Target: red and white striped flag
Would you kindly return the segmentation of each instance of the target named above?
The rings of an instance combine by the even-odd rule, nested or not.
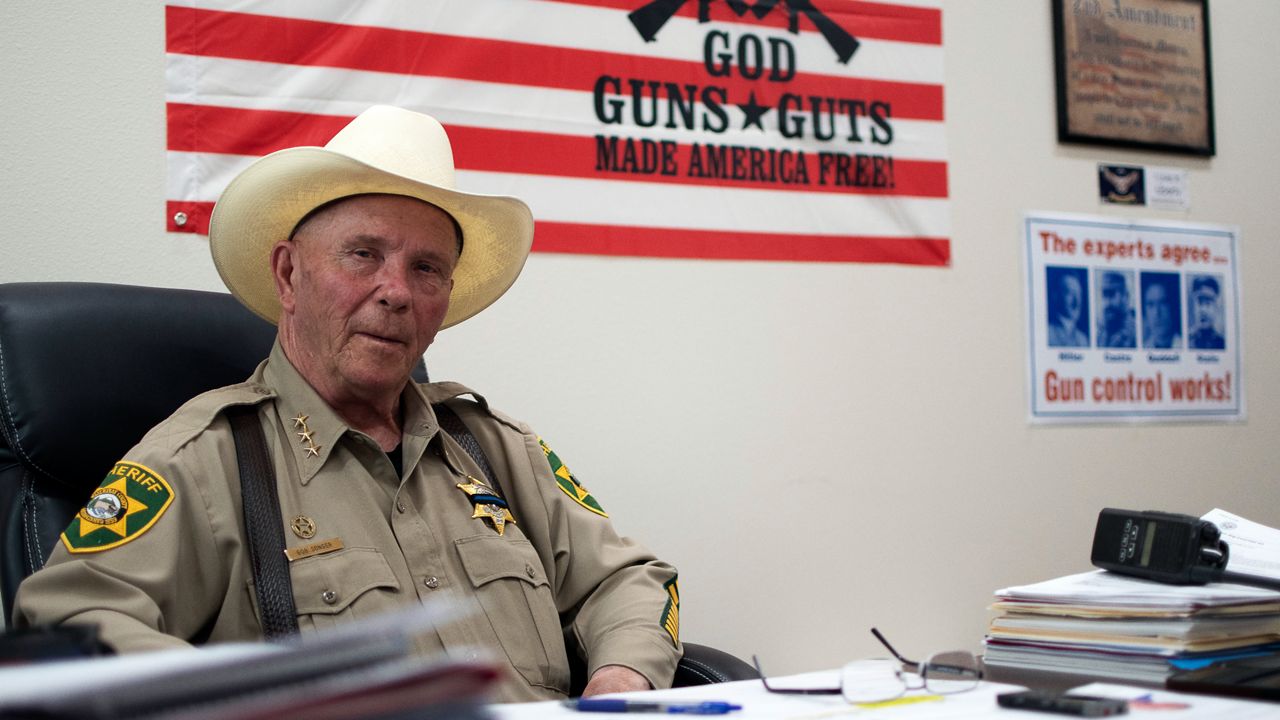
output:
[[[940,0],[365,0],[188,0],[167,5],[168,230],[205,234],[212,205],[230,179],[260,155],[295,145],[321,145],[369,104],[391,104],[435,115],[450,132],[461,190],[522,197],[536,216],[534,251],[644,256],[895,263],[947,265],[950,256]]]

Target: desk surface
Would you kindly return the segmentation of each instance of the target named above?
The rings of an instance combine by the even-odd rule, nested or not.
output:
[[[809,696],[768,694],[757,679],[723,684],[617,695],[621,697],[648,700],[667,700],[684,702],[719,700],[741,704],[744,709],[724,716],[725,720],[785,719],[812,720],[864,715],[879,720],[896,720],[900,718],[997,718],[1013,720],[1022,718],[1044,720],[1055,716],[1039,712],[1007,710],[997,706],[995,698],[998,693],[1021,688],[1015,685],[985,682],[974,690],[944,697],[920,695],[918,691],[904,696],[905,702],[876,708],[871,716],[865,708],[847,704],[838,696]],[[1145,696],[1152,702],[1185,703],[1192,712],[1162,713],[1161,717],[1221,718],[1225,720],[1275,719],[1280,713],[1280,707],[1275,704],[1177,693],[1130,686],[1091,684],[1080,689],[1085,693],[1133,699]],[[615,715],[575,712],[556,702],[492,705],[490,709],[496,720],[524,720],[530,718],[554,718],[619,717]],[[778,683],[794,687],[832,686],[838,680],[836,670],[777,678]]]

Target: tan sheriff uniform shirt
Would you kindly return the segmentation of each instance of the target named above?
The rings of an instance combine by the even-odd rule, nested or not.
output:
[[[21,585],[15,608],[16,625],[71,622],[99,624],[103,641],[123,652],[170,647],[184,643],[259,639],[251,566],[245,547],[235,446],[223,409],[237,404],[256,404],[276,473],[287,547],[298,548],[337,539],[343,548],[291,561],[289,571],[303,633],[414,602],[431,601],[465,613],[465,619],[442,624],[420,642],[422,651],[456,658],[497,657],[510,665],[499,699],[530,700],[563,697],[570,681],[560,619],[566,617],[588,654],[589,672],[609,663],[631,667],[657,687],[669,686],[679,654],[675,569],[619,535],[565,468],[553,475],[554,455],[527,426],[488,409],[485,402],[454,399],[472,392],[455,383],[410,384],[403,393],[402,479],[374,440],[346,426],[297,373],[277,345],[248,382],[199,395],[153,429],[117,465],[89,505],[74,520],[47,565]],[[471,458],[438,424],[430,404],[446,401],[464,419],[486,452],[515,520],[499,535],[491,521],[473,517],[475,506],[458,484],[485,477]]]

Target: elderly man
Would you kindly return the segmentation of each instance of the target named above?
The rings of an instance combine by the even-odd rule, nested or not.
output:
[[[1181,312],[1178,295],[1178,275],[1174,273],[1156,272],[1143,272],[1142,277],[1143,323],[1143,347],[1154,349],[1178,349],[1182,348],[1181,323]]]
[[[1219,330],[1223,321],[1223,311],[1218,278],[1212,275],[1191,275],[1188,302],[1189,322],[1188,347],[1192,349],[1211,350],[1225,350],[1225,338]]]
[[[1085,290],[1082,279],[1084,272],[1070,268],[1050,267],[1045,270],[1051,278],[1056,278],[1056,292],[1049,297],[1050,316],[1048,330],[1048,347],[1088,347],[1089,341],[1087,334],[1080,328],[1081,320],[1086,312]]]
[[[565,697],[569,672],[562,627],[569,629],[585,653],[590,675],[585,695],[669,685],[679,653],[676,571],[637,545],[616,535],[604,511],[532,429],[489,408],[484,399],[457,383],[415,384],[410,374],[439,329],[466,319],[494,301],[515,281],[531,245],[533,222],[526,205],[512,198],[481,196],[454,191],[452,152],[442,127],[427,115],[377,106],[361,114],[324,147],[290,148],[262,158],[231,182],[214,210],[209,238],[216,267],[234,296],[278,327],[278,342],[248,382],[199,395],[146,435],[115,467],[70,527],[47,565],[21,586],[15,609],[16,624],[95,623],[105,643],[122,652],[261,637],[276,604],[261,588],[280,581],[293,595],[285,620],[306,632],[412,603],[436,602],[463,613],[419,641],[422,652],[471,658],[478,649],[505,661],[509,671],[499,693],[507,701]],[[227,417],[244,417],[262,435],[274,483],[270,521],[284,538],[287,561],[276,575],[254,567],[258,556],[279,557],[248,539],[236,453],[245,451]],[[147,503],[161,508],[144,527],[121,521]],[[107,494],[120,508],[105,513]]]
[[[1104,348],[1136,348],[1136,330],[1131,295],[1129,289],[1131,278],[1129,271],[1109,270],[1101,270],[1099,275],[1101,302],[1101,310],[1098,317],[1098,346]]]

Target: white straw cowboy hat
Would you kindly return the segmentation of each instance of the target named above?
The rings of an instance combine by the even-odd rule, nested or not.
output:
[[[454,189],[455,175],[451,146],[441,124],[429,115],[387,106],[374,106],[363,112],[322,147],[296,147],[277,151],[257,160],[229,183],[211,214],[209,237],[214,264],[227,287],[245,306],[272,323],[278,323],[281,310],[270,266],[270,251],[277,242],[289,237],[298,223],[312,210],[337,198],[374,193],[402,195],[421,199],[444,210],[456,220],[463,234],[463,251],[454,273],[450,305],[441,327],[448,327],[469,318],[495,301],[512,285],[522,269],[532,242],[534,222],[529,208],[516,198],[465,193]]]

